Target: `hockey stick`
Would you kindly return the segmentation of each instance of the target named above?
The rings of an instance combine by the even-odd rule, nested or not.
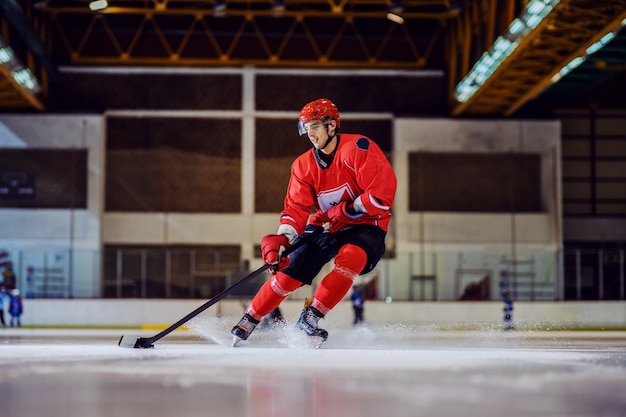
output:
[[[221,300],[239,286],[247,282],[260,275],[273,265],[266,263],[257,270],[242,278],[229,287],[220,292],[208,301],[167,328],[154,336],[148,338],[133,336],[121,336],[117,346],[131,348],[153,348],[155,342],[159,340]],[[313,239],[324,230],[320,228],[311,233],[307,233],[299,240],[287,249],[281,254],[281,258],[285,257]]]

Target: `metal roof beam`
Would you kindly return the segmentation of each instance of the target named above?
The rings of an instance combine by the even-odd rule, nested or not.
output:
[[[585,55],[587,48],[602,38],[606,33],[618,30],[626,17],[626,4],[619,0],[607,0],[600,2],[592,0],[561,0],[534,30],[528,33],[513,52],[502,63],[468,101],[454,103],[452,114],[456,116],[464,114],[471,115],[479,115],[510,116],[530,100],[537,96],[553,83],[555,75],[574,58]]]

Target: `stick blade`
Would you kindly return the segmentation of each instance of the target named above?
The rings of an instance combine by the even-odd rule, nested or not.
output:
[[[128,348],[153,348],[154,346],[153,342],[150,338],[146,338],[130,335],[123,335],[118,342],[118,346]]]

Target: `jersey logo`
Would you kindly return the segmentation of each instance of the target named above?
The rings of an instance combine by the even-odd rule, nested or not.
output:
[[[368,140],[366,138],[362,137],[356,141],[356,145],[359,150],[367,151],[369,148],[370,144]]]
[[[321,191],[318,195],[317,198],[320,209],[324,212],[337,205],[342,201],[353,201],[356,196],[347,183],[330,190]]]

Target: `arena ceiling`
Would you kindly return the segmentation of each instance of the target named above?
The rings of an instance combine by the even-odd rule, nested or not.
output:
[[[40,89],[31,93],[19,85],[4,64],[0,70],[0,109],[46,111],[48,89],[61,66],[158,66],[227,67],[248,65],[270,67],[409,69],[443,69],[449,78],[450,116],[513,116],[531,102],[549,107],[577,102],[584,106],[599,102],[621,105],[618,87],[624,92],[626,60],[626,30],[620,31],[615,39],[572,71],[555,82],[555,74],[610,31],[619,30],[626,18],[626,0],[561,0],[472,96],[461,103],[455,97],[455,87],[468,73],[480,57],[527,6],[527,0],[109,0],[107,9],[91,12],[88,0],[0,0],[0,36],[3,43],[11,46],[22,62],[39,80]],[[391,9],[405,20],[400,24],[387,19]]]

